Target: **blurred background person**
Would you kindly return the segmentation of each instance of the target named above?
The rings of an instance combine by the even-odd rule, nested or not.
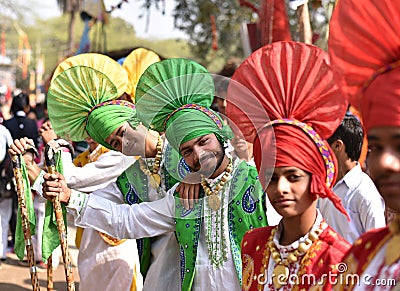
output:
[[[10,192],[12,195],[13,191],[7,191],[1,186],[0,191],[0,268],[2,261],[6,261],[6,257],[8,242],[9,222],[11,217],[12,211],[12,197],[10,197]],[[5,180],[2,180],[1,183],[9,181],[11,187],[12,177],[13,175],[11,165],[11,161],[10,157],[7,152],[8,146],[12,144],[12,138],[10,132],[2,125],[0,125],[0,170],[1,178],[5,177]]]
[[[358,160],[360,157],[364,137],[364,133],[361,122],[352,113],[347,113],[337,129],[328,141],[338,161],[338,170],[337,181],[333,188],[334,193],[341,199],[343,206],[350,217],[350,224],[346,216],[341,214],[329,200],[325,199],[319,199],[319,208],[327,223],[349,242],[352,243],[362,234],[371,229],[383,227],[386,225],[385,218],[385,207],[383,199],[369,176],[363,172]]]
[[[25,93],[22,92],[12,98],[11,111],[12,117],[9,119],[3,122],[4,126],[9,130],[13,139],[19,139],[25,137],[27,137],[33,140],[36,147],[38,144],[38,129],[37,125],[35,121],[27,117],[27,114],[30,112],[31,108],[29,104],[29,96]]]
[[[226,111],[227,100],[226,102],[227,91],[230,79],[241,62],[241,60],[236,58],[229,59],[221,70],[214,79],[216,93],[214,97],[214,101],[212,106],[215,110],[219,112],[225,123],[229,123],[227,119],[225,109]],[[254,166],[255,166],[253,158],[253,149],[252,144],[245,141],[241,136],[236,135],[230,142],[233,148],[231,153],[233,156],[245,161]]]

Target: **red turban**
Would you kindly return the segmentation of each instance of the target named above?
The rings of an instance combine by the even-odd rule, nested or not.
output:
[[[330,188],[335,182],[337,165],[335,157],[325,139],[331,136],[340,123],[347,109],[347,100],[340,92],[329,64],[327,53],[314,46],[293,42],[277,42],[264,47],[251,54],[235,72],[228,90],[227,105],[227,115],[238,127],[248,141],[254,143],[254,158],[260,174],[260,178],[265,186],[267,171],[272,168],[271,155],[276,152],[276,166],[295,166],[311,174],[311,184],[310,193],[315,200],[318,196],[324,198],[329,198],[340,211],[347,215],[339,199]]]
[[[352,105],[361,112],[366,129],[379,126],[400,126],[400,39],[399,35],[400,27],[400,6],[398,0],[340,0],[337,5],[333,14],[330,25],[329,50],[334,71],[337,75],[344,93],[348,96]]]

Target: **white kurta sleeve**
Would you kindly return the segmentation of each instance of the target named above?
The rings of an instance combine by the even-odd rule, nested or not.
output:
[[[96,162],[89,163],[82,167],[77,167],[73,164],[71,154],[67,152],[61,152],[63,163],[63,174],[69,187],[82,192],[89,193],[99,189],[105,188],[109,183],[115,181],[118,176],[127,168],[135,162],[135,158],[126,156],[119,152],[114,151],[110,151],[100,156]],[[42,184],[44,181],[43,176],[46,172],[42,171],[36,179],[31,188],[37,192],[42,198]]]
[[[44,182],[44,178],[43,177],[45,173],[42,169],[41,172],[39,174],[31,187],[32,190],[35,190],[40,197],[43,197],[42,183]]]
[[[146,237],[152,237],[175,231],[174,217],[175,211],[174,188],[170,190],[164,198],[156,201],[130,205],[124,204],[118,204],[103,197],[108,197],[106,191],[114,191],[117,190],[114,182],[104,189],[96,191],[84,198],[78,198],[85,203],[82,208],[78,209],[70,203],[67,207],[70,213],[74,216],[76,225],[82,227],[89,227],[108,234],[119,239],[129,238],[134,239]],[[74,198],[72,195],[70,201]]]
[[[113,181],[127,168],[135,162],[135,158],[126,156],[119,152],[115,151],[109,151],[109,152],[102,154],[95,162],[89,163],[81,167],[76,167],[73,163],[71,157],[63,153],[62,155],[64,171],[64,176],[69,187],[84,192],[89,193],[103,188]]]

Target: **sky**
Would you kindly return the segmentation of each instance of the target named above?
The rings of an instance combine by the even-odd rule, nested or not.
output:
[[[161,14],[161,9],[157,10],[154,6],[150,12],[150,20],[148,30],[146,31],[147,18],[146,14],[141,18],[139,18],[141,7],[137,0],[128,0],[128,3],[124,2],[123,1],[121,9],[114,9],[111,15],[114,17],[120,17],[134,26],[137,36],[141,38],[161,39],[176,38],[183,38],[187,39],[187,36],[181,31],[174,28],[173,23],[172,11],[175,5],[175,0],[165,0],[165,15]],[[61,13],[58,8],[56,0],[28,0],[36,3],[33,6],[37,14],[46,17],[55,17],[60,15]],[[122,0],[104,0],[105,5],[107,10],[111,10],[111,6],[116,6],[117,4],[122,2]]]

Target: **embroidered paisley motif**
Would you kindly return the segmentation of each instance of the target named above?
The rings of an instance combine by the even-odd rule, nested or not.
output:
[[[190,169],[189,167],[183,158],[181,158],[178,167],[178,172],[179,178],[183,179],[190,171]]]
[[[137,192],[135,188],[132,184],[129,183],[126,185],[129,189],[127,193],[124,198],[125,198],[125,202],[130,205],[135,204],[137,204],[139,200],[139,196],[138,198]]]
[[[243,274],[242,289],[245,291],[249,290],[252,284],[254,273],[254,261],[250,255],[246,254],[243,257],[243,263],[242,261],[243,269]]]
[[[242,207],[245,212],[249,213],[253,213],[256,209],[256,202],[252,195],[251,195],[254,189],[254,187],[252,184],[245,192],[242,199]]]

